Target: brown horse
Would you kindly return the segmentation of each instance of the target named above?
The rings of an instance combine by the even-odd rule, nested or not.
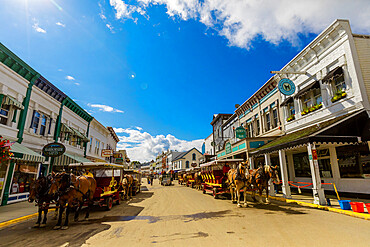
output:
[[[256,201],[255,194],[255,190],[259,190],[259,197],[260,195],[259,202],[263,204],[262,198],[262,194],[264,189],[266,192],[266,203],[269,203],[269,188],[268,183],[271,178],[273,183],[274,182],[279,183],[280,181],[278,174],[277,166],[276,166],[264,165],[266,166],[261,166],[257,169],[253,170],[251,170],[251,172],[249,180],[251,184],[252,184],[254,189],[252,192],[252,197],[254,201]]]
[[[96,181],[93,177],[83,176],[76,177],[75,175],[63,172],[55,175],[53,174],[54,179],[49,192],[50,195],[59,195],[59,200],[58,200],[60,207],[58,220],[57,224],[53,229],[60,229],[62,221],[62,215],[65,208],[66,208],[66,214],[65,223],[62,229],[68,229],[68,219],[70,211],[72,207],[77,207],[75,214],[74,220],[78,221],[79,212],[86,200],[88,205],[86,214],[85,219],[89,218],[89,210],[93,203],[93,196],[97,186]]]
[[[35,227],[40,227],[42,228],[46,226],[47,216],[48,211],[50,203],[54,201],[56,201],[57,198],[53,196],[49,195],[49,190],[52,183],[53,178],[50,174],[46,177],[42,176],[40,177],[35,181],[31,184],[30,189],[28,201],[31,203],[35,201],[38,207],[38,217],[37,221],[34,226]],[[41,222],[42,216],[42,212],[44,212],[44,217],[42,223]],[[57,216],[57,209],[55,212]]]
[[[123,195],[123,199],[127,199],[132,198],[132,189],[134,181],[133,175],[125,174],[122,180]]]
[[[183,179],[181,184],[183,185],[187,185],[188,179],[188,178],[186,173],[185,173],[181,176],[183,176]]]
[[[243,189],[244,201],[244,206],[248,206],[246,199],[247,190],[250,186],[249,180],[249,176],[246,172],[246,164],[248,163],[244,162],[246,163],[240,163],[237,169],[230,169],[227,174],[228,177],[227,182],[228,183],[233,203],[235,202],[235,198],[237,195],[237,207],[241,207],[240,201],[240,197],[241,195],[240,190]]]

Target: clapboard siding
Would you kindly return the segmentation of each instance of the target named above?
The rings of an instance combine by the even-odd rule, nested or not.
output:
[[[354,39],[360,64],[362,74],[367,94],[369,100],[370,102],[370,38],[366,37],[362,38],[363,37],[355,37]]]

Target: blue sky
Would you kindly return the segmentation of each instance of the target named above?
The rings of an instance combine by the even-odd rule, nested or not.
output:
[[[321,31],[337,18],[349,18],[354,29],[360,33],[369,33],[370,23],[363,13],[370,9],[367,1],[355,1],[347,6],[344,1],[313,1],[308,6],[303,0],[288,5],[287,1],[244,1],[240,1],[152,0],[126,1],[110,0],[1,0],[0,11],[0,41],[89,112],[104,125],[115,127],[122,140],[119,147],[127,149],[132,158],[143,161],[152,158],[154,154],[168,148],[182,150],[195,146],[199,148],[202,142],[212,131],[210,123],[214,113],[233,113],[235,104],[243,102],[271,77],[270,70],[279,70]]]

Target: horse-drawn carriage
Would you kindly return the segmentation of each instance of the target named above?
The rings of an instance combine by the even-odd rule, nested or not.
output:
[[[94,193],[93,198],[94,205],[97,205],[101,207],[105,207],[108,211],[111,209],[114,203],[119,204],[123,194],[124,194],[122,183],[124,173],[124,169],[123,165],[101,162],[86,162],[82,163],[78,163],[70,164],[69,166],[74,174],[80,174],[88,170],[96,181],[96,188]]]
[[[141,192],[141,182],[142,176],[141,172],[140,172],[136,170],[124,170],[124,174],[127,175],[129,175],[133,177],[132,192],[133,195],[135,195]]]
[[[227,172],[237,164],[243,161],[242,159],[229,159],[225,160],[217,160],[206,163],[200,165],[201,171],[200,175],[202,179],[202,190],[204,194],[208,192],[208,193],[212,193],[213,197],[216,199],[219,195],[226,194],[230,193],[227,182]]]

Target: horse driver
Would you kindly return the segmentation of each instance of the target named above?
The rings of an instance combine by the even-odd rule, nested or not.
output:
[[[93,174],[91,173],[89,169],[86,169],[85,173],[83,175],[87,177],[92,177],[93,179]]]

